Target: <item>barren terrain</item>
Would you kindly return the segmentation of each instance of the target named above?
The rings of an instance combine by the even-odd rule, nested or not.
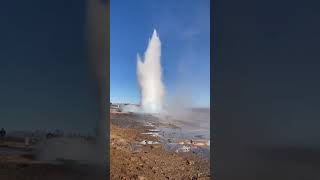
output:
[[[111,113],[110,138],[110,175],[111,179],[190,179],[210,179],[209,166],[209,161],[191,153],[182,155],[180,153],[165,151],[163,144],[152,144],[147,142],[158,142],[158,137],[153,137],[142,133],[147,132],[147,128],[142,126],[130,117],[130,115],[119,113]],[[147,145],[140,145],[139,142],[142,142],[145,141]]]

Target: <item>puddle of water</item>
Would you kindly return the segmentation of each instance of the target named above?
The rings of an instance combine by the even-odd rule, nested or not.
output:
[[[159,137],[159,133],[155,132],[145,132],[147,133],[142,133],[140,134],[150,135],[154,137]]]
[[[140,142],[140,144],[145,145],[151,145],[155,144],[159,144],[161,143],[154,141],[150,141],[144,140]]]
[[[155,127],[155,125],[151,124],[153,123],[147,122],[144,124],[144,126],[149,127]]]
[[[191,148],[192,147],[183,145],[182,147],[177,148],[175,152],[179,153],[180,152],[189,152]]]
[[[202,147],[198,147],[187,145],[183,145],[175,143],[166,143],[164,147],[165,147],[165,150],[173,152],[185,154],[186,153],[191,153],[196,154],[203,158],[208,159],[210,159],[210,149],[208,148]]]
[[[160,132],[162,130],[156,129],[150,129],[147,131],[152,132]]]

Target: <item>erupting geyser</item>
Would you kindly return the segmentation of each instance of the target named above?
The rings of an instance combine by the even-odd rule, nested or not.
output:
[[[161,60],[161,43],[156,31],[155,29],[152,36],[150,40],[149,38],[149,43],[145,53],[143,61],[142,62],[138,53],[137,58],[137,76],[140,87],[141,103],[142,108],[143,112],[150,113],[160,113],[162,110],[164,91],[165,91],[163,82],[162,81],[162,72],[160,60]]]

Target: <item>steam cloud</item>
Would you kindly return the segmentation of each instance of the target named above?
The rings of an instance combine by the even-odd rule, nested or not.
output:
[[[142,110],[146,113],[161,113],[163,106],[163,100],[165,92],[165,88],[162,79],[161,57],[161,43],[156,31],[155,29],[152,36],[149,40],[149,43],[145,53],[143,61],[142,61],[138,53],[137,57],[137,76],[140,88],[141,102]]]

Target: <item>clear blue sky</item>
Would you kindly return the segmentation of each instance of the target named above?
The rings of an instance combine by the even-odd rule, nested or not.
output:
[[[156,29],[160,38],[162,45],[162,57],[161,61],[163,70],[163,80],[166,87],[166,98],[169,99],[176,96],[179,89],[182,89],[192,100],[193,106],[210,107],[210,0],[185,0],[181,1],[165,0],[140,0],[136,1],[120,0],[111,0],[110,11],[111,11],[110,24],[110,49],[110,66],[110,96],[111,102],[120,102],[139,103],[140,99],[138,85],[136,77],[136,56],[138,52],[142,56],[147,46],[148,40],[151,36],[154,28]]]

